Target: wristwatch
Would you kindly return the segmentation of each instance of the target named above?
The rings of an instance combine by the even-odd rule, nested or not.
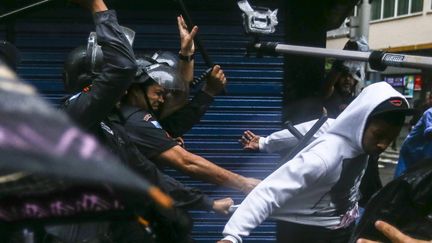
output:
[[[192,62],[190,61],[194,60],[194,54],[187,56],[182,55],[179,51],[179,53],[178,56],[180,60],[187,62]]]

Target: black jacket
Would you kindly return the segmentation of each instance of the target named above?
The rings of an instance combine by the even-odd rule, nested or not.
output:
[[[188,188],[171,178],[163,174],[143,155],[138,152],[129,142],[128,136],[123,133],[122,123],[117,123],[109,117],[118,102],[134,79],[137,67],[132,49],[118,24],[115,11],[105,11],[94,14],[98,42],[102,47],[104,62],[101,74],[94,79],[89,87],[65,101],[63,108],[76,123],[96,136],[134,170],[172,196],[177,206],[209,209],[213,202],[200,192],[196,192]],[[177,215],[170,218],[160,215],[148,216],[156,220],[156,226],[153,230],[157,231],[158,242],[190,242],[189,233],[191,229],[190,221],[179,211],[175,211]],[[128,227],[121,223],[119,227],[112,225],[111,238],[115,242],[140,239],[141,242],[146,236],[141,227]],[[148,212],[156,214],[159,210],[148,210]],[[132,226],[138,226],[134,222]]]
[[[191,101],[186,104],[186,105],[167,117],[163,119],[159,120],[163,128],[173,137],[178,137],[182,136],[192,128],[192,126],[199,122],[202,117],[208,109],[210,105],[213,101],[213,97],[202,91],[198,91]]]
[[[126,163],[155,185],[159,187],[173,198],[176,206],[188,209],[197,209],[210,210],[214,202],[198,190],[191,189],[186,187],[174,179],[161,173],[155,165],[136,149],[125,132],[121,123],[121,119],[114,118],[113,110],[116,104],[134,79],[136,68],[135,58],[131,47],[123,34],[117,22],[116,16],[114,11],[104,11],[106,12],[96,13],[94,19],[99,43],[102,47],[104,62],[101,74],[96,77],[88,88],[81,92],[73,96],[65,102],[64,109],[70,116],[74,120],[83,128],[94,134]]]
[[[121,115],[124,117],[126,130],[129,136],[140,151],[151,159],[179,144],[173,138],[181,136],[192,128],[192,126],[198,123],[214,99],[204,92],[200,90],[189,103],[169,116],[161,120],[160,120],[148,111],[142,108],[134,106],[124,105],[121,106]]]
[[[94,15],[94,20],[96,27],[98,42],[102,47],[104,64],[100,75],[97,75],[90,86],[82,92],[74,97],[73,102],[66,101],[66,110],[70,117],[82,127],[89,130],[95,126],[106,117],[124,94],[134,78],[137,68],[133,51],[122,31],[117,21],[115,11],[110,10],[102,12],[99,12]]]

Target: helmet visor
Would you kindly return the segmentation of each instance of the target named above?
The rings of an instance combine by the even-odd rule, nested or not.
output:
[[[145,72],[149,77],[150,78],[161,86],[166,90],[169,91],[187,91],[187,86],[186,84],[177,73],[176,70],[167,65],[156,63],[158,64],[153,64],[146,67],[145,68]]]

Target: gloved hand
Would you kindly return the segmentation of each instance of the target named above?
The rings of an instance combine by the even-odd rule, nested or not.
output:
[[[205,92],[209,95],[213,97],[220,93],[225,87],[227,80],[223,71],[219,65],[215,65],[212,70],[209,76],[207,77],[206,82],[203,87],[203,91]]]

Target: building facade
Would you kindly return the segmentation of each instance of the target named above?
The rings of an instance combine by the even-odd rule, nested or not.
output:
[[[371,49],[402,53],[414,55],[428,56],[432,56],[432,0],[373,0],[371,4],[370,22],[369,29],[369,44]],[[367,82],[386,81],[392,85],[413,101],[420,98],[426,98],[430,96],[431,90],[432,75],[430,70],[399,68],[389,67],[383,72],[375,72],[370,69]],[[342,49],[347,39],[347,35],[349,32],[349,27],[343,25],[340,29],[328,32],[327,44],[327,48]]]

